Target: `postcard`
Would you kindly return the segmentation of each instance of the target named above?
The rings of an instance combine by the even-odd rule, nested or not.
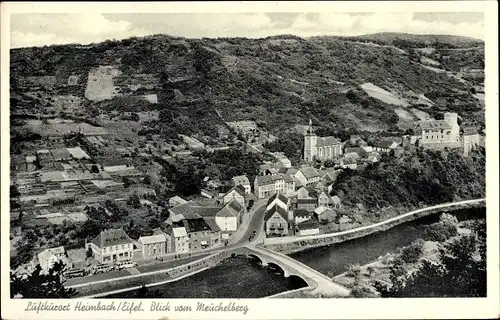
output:
[[[2,319],[248,319],[495,318],[499,316],[498,101],[498,4],[492,1],[310,2],[191,2],[65,3],[46,2],[2,3],[2,216]]]

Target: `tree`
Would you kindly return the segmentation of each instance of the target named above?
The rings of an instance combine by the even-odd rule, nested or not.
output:
[[[424,241],[421,238],[410,245],[403,248],[401,254],[401,259],[406,263],[413,263],[417,262],[422,254]]]
[[[393,266],[390,277],[392,285],[388,286],[380,283],[374,285],[383,297],[486,297],[486,241],[485,232],[486,228],[485,221],[481,220],[474,228],[474,234],[461,236],[444,245],[439,251],[439,259],[437,263],[424,259],[417,270],[409,276],[400,266]],[[479,259],[475,256],[479,252]]]
[[[133,121],[138,122],[140,119],[139,115],[137,113],[133,112],[132,112],[130,116],[130,119]]]
[[[91,172],[94,173],[99,173],[99,169],[97,165],[93,164],[91,167]]]
[[[127,201],[127,204],[137,209],[140,208],[141,205],[139,196],[138,195],[134,193],[135,194],[131,195]]]
[[[53,266],[46,274],[42,273],[42,269],[39,264],[36,266],[34,271],[26,277],[21,275],[18,275],[11,271],[10,279],[11,293],[11,298],[21,295],[24,298],[41,298],[45,299],[56,298],[69,298],[74,297],[77,293],[75,289],[71,288],[65,288],[64,283],[65,283],[63,274],[65,266],[63,262],[57,261]]]

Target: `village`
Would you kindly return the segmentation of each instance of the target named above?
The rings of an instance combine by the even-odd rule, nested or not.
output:
[[[119,145],[119,139],[85,124],[70,132],[66,128],[72,121],[50,121],[54,128],[65,128],[65,134],[52,134],[47,140],[15,157],[12,165],[13,171],[11,209],[11,246],[22,239],[31,237],[39,243],[38,249],[31,246],[33,256],[20,263],[17,272],[30,272],[39,264],[43,271],[49,271],[57,260],[65,262],[67,278],[82,277],[86,278],[96,274],[128,275],[167,267],[173,262],[182,263],[218,250],[250,242],[262,242],[266,239],[280,237],[317,235],[354,228],[361,224],[351,212],[366,210],[360,202],[356,207],[344,208],[341,195],[333,192],[337,176],[346,170],[361,170],[380,161],[384,157],[399,157],[416,146],[433,149],[460,148],[465,155],[481,142],[479,132],[458,126],[457,114],[446,113],[443,120],[417,121],[413,135],[386,137],[371,146],[356,135],[343,142],[334,137],[317,137],[311,119],[304,133],[303,161],[295,166],[282,152],[269,153],[275,160],[262,163],[258,174],[252,182],[246,175],[235,176],[223,184],[206,175],[200,194],[186,199],[177,194],[164,203],[157,201],[155,190],[151,185],[151,172],[157,170],[154,153]],[[96,233],[88,223],[89,219],[105,223],[118,221],[125,208],[132,218],[126,228],[109,227]],[[147,228],[138,228],[133,222],[148,217],[152,221]],[[49,225],[54,230],[69,230],[65,237],[45,231]],[[25,236],[23,228],[35,229],[37,234]],[[78,241],[70,241],[79,238],[81,233],[85,238]],[[159,222],[157,217],[165,217]]]

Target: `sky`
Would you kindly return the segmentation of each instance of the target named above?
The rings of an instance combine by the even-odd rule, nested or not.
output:
[[[292,34],[303,37],[323,35],[342,35],[346,36],[368,34],[380,32],[400,32],[416,34],[449,34],[484,39],[484,16],[482,12],[430,12],[389,13],[385,12],[357,13],[190,13],[119,13],[47,14],[20,13],[11,15],[11,48],[74,43],[84,44],[95,43],[110,39],[120,40],[134,36],[142,36],[156,34],[164,34],[191,38],[212,37],[237,37],[258,38],[281,34]]]

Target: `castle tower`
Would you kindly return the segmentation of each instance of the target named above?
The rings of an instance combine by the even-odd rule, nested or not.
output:
[[[444,120],[449,124],[452,126],[451,133],[451,142],[458,142],[459,138],[460,128],[458,124],[458,114],[456,113],[445,113],[444,116]]]
[[[307,130],[306,131],[304,138],[304,161],[309,162],[313,160],[314,156],[316,156],[316,147],[317,137],[313,131],[312,125],[312,121],[310,118],[309,122],[309,126]]]

